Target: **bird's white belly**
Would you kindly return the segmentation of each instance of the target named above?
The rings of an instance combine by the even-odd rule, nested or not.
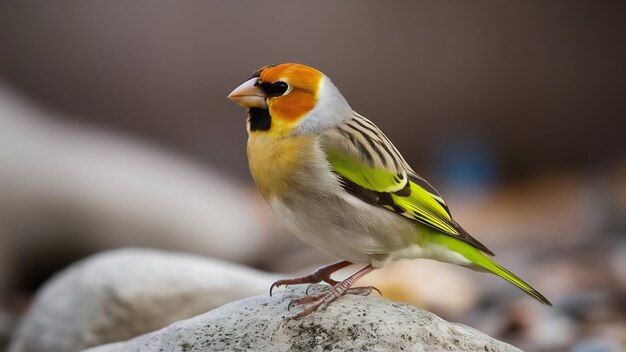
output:
[[[356,242],[361,242],[367,240],[358,235],[352,234],[351,232],[326,221],[320,221],[310,214],[305,214],[297,209],[286,206],[283,202],[276,198],[269,201],[269,204],[273,212],[284,226],[291,232],[304,242],[320,249],[342,259],[357,263],[369,263],[370,259],[368,254],[362,252]]]
[[[429,244],[423,247],[416,244],[391,252],[386,259],[387,262],[402,259],[407,259],[426,258],[458,265],[465,266],[472,264],[473,263],[459,253],[453,251],[444,246],[437,244]],[[383,262],[381,266],[385,265]]]
[[[414,223],[394,213],[384,209],[372,206],[344,192],[340,197],[326,197],[321,196],[315,199],[310,198],[306,201],[297,198],[289,200],[274,198],[268,201],[274,213],[288,230],[305,242],[322,250],[349,261],[359,263],[368,263],[384,265],[385,258],[391,253],[416,243],[417,229]]]
[[[289,206],[278,198],[274,198],[269,201],[271,209],[285,227],[303,241],[340,258],[356,263],[367,263],[379,268],[394,260],[425,258],[461,265],[469,265],[467,258],[439,244],[427,244],[423,247],[418,244],[419,229],[416,224],[392,212],[366,204],[350,195],[341,198],[340,206],[330,200],[326,203],[322,200],[310,201],[307,207]],[[336,219],[345,217],[344,222]]]

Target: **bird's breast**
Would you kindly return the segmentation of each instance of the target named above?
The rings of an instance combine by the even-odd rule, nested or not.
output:
[[[316,151],[316,143],[315,136],[299,136],[282,138],[262,133],[250,133],[247,148],[248,158],[251,174],[261,193],[266,200],[281,196],[291,188],[300,183],[302,174],[311,167],[311,163],[320,157]]]

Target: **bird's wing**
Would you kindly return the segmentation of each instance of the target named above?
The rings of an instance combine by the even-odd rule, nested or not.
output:
[[[323,134],[321,140],[322,147],[333,170],[339,177],[345,190],[360,199],[370,204],[379,206],[426,225],[470,244],[486,253],[493,255],[493,253],[477,240],[472,237],[459,225],[453,220],[446,203],[440,195],[428,182],[413,171],[387,137],[370,121],[355,113],[350,119]]]

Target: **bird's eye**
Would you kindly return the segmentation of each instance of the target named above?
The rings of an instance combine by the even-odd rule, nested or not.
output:
[[[287,83],[282,81],[279,81],[273,84],[274,92],[278,95],[282,95],[287,91],[289,87]]]
[[[285,82],[281,81],[278,81],[274,83],[265,82],[258,80],[256,85],[260,87],[263,92],[269,97],[276,97],[284,95],[289,89],[289,85]]]

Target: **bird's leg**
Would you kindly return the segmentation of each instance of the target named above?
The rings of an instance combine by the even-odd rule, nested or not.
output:
[[[279,287],[283,285],[289,285],[311,283],[309,284],[318,283],[323,281],[333,286],[338,284],[339,282],[332,279],[331,276],[333,273],[353,263],[346,261],[340,261],[317,269],[314,273],[303,277],[288,279],[279,280],[273,283],[270,288],[270,297],[272,294],[272,292],[275,287]]]
[[[302,311],[291,318],[295,319],[299,319],[313,312],[323,305],[327,305],[339,297],[345,294],[356,281],[374,269],[371,265],[368,265],[343,281],[338,283],[322,294],[306,296],[297,300],[290,302],[289,307],[290,308],[295,305],[309,305]],[[375,288],[369,287],[359,287],[354,289],[359,289],[361,294],[367,293],[368,294]]]

